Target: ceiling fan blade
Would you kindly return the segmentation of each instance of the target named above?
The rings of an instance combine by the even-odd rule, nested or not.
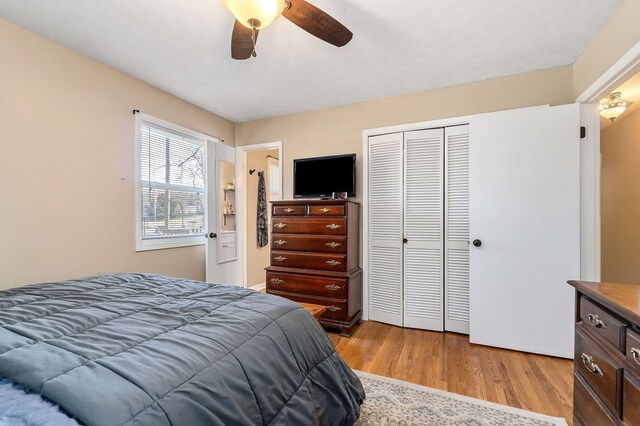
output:
[[[236,20],[233,28],[231,44],[231,55],[233,59],[242,60],[249,59],[253,54],[255,57],[254,50],[254,42],[252,38],[253,30],[246,27]],[[258,30],[255,30],[255,38],[257,43]]]
[[[283,16],[301,28],[313,35],[329,43],[338,47],[344,46],[352,39],[353,35],[345,26],[323,11],[304,0],[290,0],[291,7],[283,12]]]

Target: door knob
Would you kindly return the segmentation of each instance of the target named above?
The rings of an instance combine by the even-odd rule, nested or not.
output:
[[[482,241],[478,239],[474,239],[472,244],[476,247],[478,247],[482,246]]]
[[[402,242],[405,243],[409,242],[408,241],[408,239],[407,238],[403,238]]]
[[[212,232],[209,235],[209,237],[213,239],[217,238],[217,234]]]

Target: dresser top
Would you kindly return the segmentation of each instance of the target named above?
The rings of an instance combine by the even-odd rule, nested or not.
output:
[[[298,199],[294,200],[286,200],[270,201],[271,204],[276,205],[309,205],[340,204],[352,204],[356,205],[360,204],[352,200],[344,199]]]
[[[620,314],[640,327],[640,285],[634,284],[625,284],[579,281],[578,281],[571,281],[567,282],[579,291],[604,306]]]

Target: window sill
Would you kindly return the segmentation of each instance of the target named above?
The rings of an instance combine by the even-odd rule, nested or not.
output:
[[[168,241],[163,239],[155,240],[149,240],[137,241],[136,246],[136,252],[138,252],[167,249],[206,245],[207,242],[204,235],[196,237],[190,237],[187,239],[176,239]]]

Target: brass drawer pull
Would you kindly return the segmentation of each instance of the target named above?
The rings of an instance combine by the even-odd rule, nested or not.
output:
[[[337,266],[341,264],[342,263],[335,260],[328,260],[330,261],[326,261],[325,263],[331,266]]]
[[[634,360],[637,364],[640,364],[640,349],[634,348],[632,348],[630,352]]]
[[[592,356],[583,353],[581,356],[583,364],[584,364],[588,371],[597,376],[603,376],[604,374],[602,370],[597,364]]]
[[[331,285],[326,285],[325,288],[332,291],[337,291],[341,289],[341,287],[334,284],[329,284]]]
[[[280,229],[284,228],[288,225],[284,223],[277,223],[273,225],[275,226],[273,227]]]
[[[284,283],[284,280],[277,278],[273,278],[270,280],[272,284],[276,284],[279,285]]]
[[[340,226],[342,225],[332,224],[328,224],[330,225],[326,225],[326,229],[327,228],[331,230],[336,230],[342,227]]]
[[[603,322],[597,314],[588,313],[588,320],[590,324],[596,328],[602,328],[602,329],[606,328],[606,323]]]
[[[274,260],[278,262],[283,262],[287,260],[287,258],[283,256],[276,256],[278,257],[274,257]]]
[[[287,244],[287,241],[283,240],[276,240],[275,239],[274,244],[281,246]]]
[[[330,247],[331,248],[336,248],[341,246],[342,244],[335,242],[331,241],[333,242],[326,243],[325,245]]]
[[[334,312],[339,311],[342,309],[333,305],[329,305],[328,307],[327,305],[327,310],[331,312]]]
[[[295,211],[295,209],[291,208],[285,208],[283,211],[286,213],[291,213]]]
[[[329,208],[323,208],[319,210],[319,211],[323,213],[327,213],[331,211],[331,209]]]

